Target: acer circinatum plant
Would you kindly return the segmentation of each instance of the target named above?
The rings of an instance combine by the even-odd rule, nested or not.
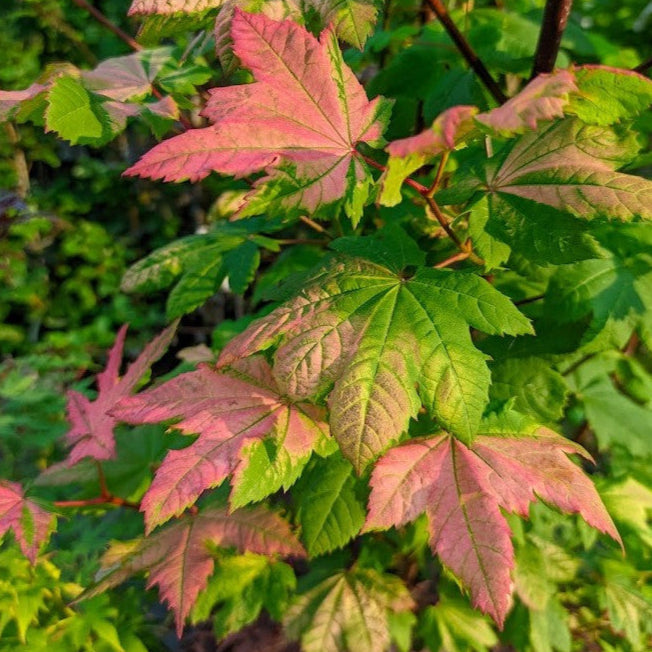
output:
[[[134,0],[129,14],[147,17],[141,38],[151,39],[214,23],[219,73],[189,62],[196,38],[180,57],[167,48],[146,50],[114,26],[137,52],[102,62],[93,71],[56,70],[24,90],[0,92],[0,118],[40,123],[74,144],[105,145],[136,118],[164,137],[124,172],[153,182],[204,182],[220,189],[211,225],[154,251],[131,267],[122,283],[126,292],[151,292],[173,286],[166,305],[171,324],[119,375],[127,328],[121,328],[97,382],[97,397],[69,390],[67,456],[36,479],[37,488],[71,481],[87,487],[70,499],[26,498],[20,483],[0,482],[0,535],[10,529],[32,563],[48,537],[56,509],[132,509],[144,515],[142,536],[110,544],[94,582],[81,597],[89,599],[144,571],[174,613],[176,632],[211,615],[218,639],[237,631],[266,611],[306,652],[489,649],[500,640],[516,649],[571,650],[571,640],[594,640],[582,630],[584,577],[601,584],[595,603],[609,619],[620,649],[643,649],[652,616],[639,568],[649,559],[651,538],[644,531],[651,494],[639,467],[650,459],[649,427],[652,422],[652,182],[648,178],[652,86],[645,62],[635,71],[593,63],[572,63],[553,69],[571,2],[546,2],[533,71],[508,50],[486,67],[439,0],[425,3],[439,19],[424,26],[421,44],[408,10],[385,7],[385,29],[372,35],[380,8],[373,2],[169,2]],[[219,292],[244,295],[250,316],[217,327],[213,352],[201,350],[201,362],[142,388],[141,380],[174,340],[179,320]],[[158,424],[183,436],[147,458],[138,484],[123,492],[110,470],[124,459],[116,433],[120,425]],[[398,75],[423,44],[447,45],[438,55],[449,69],[408,102]],[[479,44],[494,20],[520,17],[508,9],[470,11],[469,38]],[[630,566],[627,538],[619,534],[605,503],[624,532],[639,528]],[[448,48],[450,37],[478,76],[470,78]],[[614,481],[601,477],[620,455],[630,462]],[[153,437],[150,430],[133,428],[133,438]],[[340,40],[364,51],[343,53]],[[211,185],[213,173],[233,179]],[[196,93],[213,76],[218,85]]]

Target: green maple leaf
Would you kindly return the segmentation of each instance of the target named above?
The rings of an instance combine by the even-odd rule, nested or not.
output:
[[[546,297],[546,309],[557,316],[558,321],[571,322],[590,316],[591,320],[588,331],[584,335],[584,343],[591,342],[604,332],[607,337],[618,340],[616,344],[622,346],[635,327],[649,325],[652,315],[652,224],[635,223],[596,231],[596,236],[609,250],[603,252],[603,256],[560,267],[552,277]]]
[[[227,345],[220,360],[224,363],[275,346],[274,375],[288,396],[295,398],[322,397],[332,388],[329,397],[331,431],[345,456],[360,472],[407,429],[409,418],[415,417],[422,403],[440,423],[468,442],[474,435],[487,402],[490,375],[483,355],[473,344],[468,327],[492,334],[531,332],[529,322],[507,298],[476,274],[417,267],[413,275],[397,272],[379,264],[347,256],[336,257],[308,278],[297,296],[256,322]]]
[[[488,217],[483,227],[488,234],[530,259],[541,264],[563,264],[596,256],[596,245],[582,221],[601,218],[629,221],[637,218],[652,219],[652,181],[639,177],[621,173],[615,170],[636,153],[636,145],[629,139],[624,139],[609,128],[586,125],[575,119],[565,119],[545,126],[508,143],[499,154],[490,159],[474,172],[463,172],[450,190],[443,191],[436,196],[443,203],[458,203],[470,198],[479,191],[486,195]]]
[[[293,493],[297,506],[297,519],[301,526],[302,536],[306,549],[310,555],[320,555],[343,546],[360,531],[365,520],[366,512],[364,504],[356,493],[356,479],[353,468],[350,463],[339,455],[335,455],[325,460],[316,460],[301,477]]]

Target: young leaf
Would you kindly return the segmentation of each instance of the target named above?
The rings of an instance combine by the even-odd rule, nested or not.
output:
[[[118,420],[107,413],[121,400],[130,394],[153,363],[163,355],[173,338],[177,324],[173,323],[151,342],[130,366],[124,376],[120,377],[119,372],[127,326],[123,326],[118,333],[113,347],[109,353],[106,369],[97,376],[98,394],[94,401],[73,390],[69,390],[67,407],[68,417],[72,427],[66,434],[66,441],[71,447],[67,462],[72,466],[84,457],[88,457],[98,460],[112,459],[115,455],[114,427]]]
[[[0,480],[0,539],[11,529],[24,555],[34,564],[39,550],[49,537],[54,516],[30,500],[25,498],[22,487],[17,483]]]
[[[198,439],[185,449],[170,451],[157,471],[151,486],[142,501],[141,508],[145,515],[147,531],[181,513],[197,499],[204,490],[217,486],[241,464],[246,464],[242,451],[246,444],[271,436],[283,447],[294,463],[304,465],[314,447],[328,434],[319,411],[312,406],[294,402],[282,395],[267,363],[259,356],[241,362],[228,371],[202,366],[195,371],[180,375],[160,386],[124,400],[111,412],[114,417],[130,423],[151,423],[181,417],[176,427],[186,434],[199,434]]]
[[[356,479],[353,468],[349,462],[337,454],[323,460],[317,459],[302,476],[292,492],[297,506],[297,519],[301,527],[302,536],[307,552],[312,556],[323,554],[344,546],[349,540],[358,534],[365,520],[365,511],[364,504],[356,494]]]
[[[287,614],[284,623],[289,638],[301,640],[301,649],[305,652],[348,652],[354,648],[357,652],[385,652],[390,646],[390,636],[388,619],[389,614],[410,610],[414,606],[406,588],[396,576],[378,574],[375,570],[355,568],[330,577],[299,597]]]
[[[430,128],[425,130],[418,135],[394,141],[389,144],[386,149],[390,155],[387,171],[383,174],[382,185],[382,191],[380,202],[386,206],[393,206],[401,202],[401,195],[400,189],[403,182],[407,177],[431,159],[447,151],[451,150],[474,130],[473,116],[478,112],[478,108],[471,106],[456,106],[445,111],[435,120]]]
[[[529,130],[535,130],[541,122],[564,117],[564,107],[569,103],[569,95],[577,90],[572,72],[564,70],[559,70],[551,74],[541,74],[531,81],[526,87],[500,107],[476,116],[476,120],[496,133],[503,136],[509,136]]]
[[[155,146],[125,174],[176,181],[202,179],[212,171],[241,177],[264,169],[268,172],[248,197],[250,201],[259,193],[274,192],[277,200],[271,205],[274,210],[304,209],[312,212],[343,199],[352,180],[361,180],[369,173],[363,163],[353,154],[357,142],[380,142],[383,126],[380,113],[384,106],[379,100],[368,101],[362,87],[344,63],[334,34],[327,29],[318,41],[303,28],[290,21],[276,22],[263,15],[255,15],[236,10],[232,30],[235,53],[254,75],[256,83],[214,89],[204,112],[215,124],[205,129],[191,130]]]
[[[162,597],[174,611],[178,636],[182,632],[184,622],[199,594],[205,587],[214,567],[214,560],[207,543],[225,547],[234,547],[241,552],[249,551],[267,555],[304,555],[303,550],[284,519],[263,507],[248,510],[238,510],[230,514],[223,508],[210,508],[192,516],[187,516],[147,537],[130,542],[118,542],[103,556],[99,580],[83,597],[90,597],[121,583],[134,574],[143,571],[149,572],[148,588],[157,584]]]
[[[297,297],[256,322],[224,348],[221,359],[224,363],[276,345],[274,375],[291,397],[303,398],[318,395],[335,383],[329,397],[331,431],[346,456],[359,473],[407,428],[423,402],[436,419],[467,440],[474,435],[487,401],[489,375],[484,356],[475,348],[470,338],[469,325],[488,333],[524,333],[530,330],[529,323],[507,298],[475,274],[419,268],[411,279],[382,267],[353,257],[333,261],[306,281]]]
[[[571,453],[585,454],[583,449],[545,428],[535,426],[514,412],[486,419],[481,425],[479,435],[469,447],[446,433],[423,439],[414,440],[390,450],[377,464],[372,474],[367,529],[398,526],[412,520],[425,511],[429,516],[432,548],[469,589],[475,606],[489,613],[501,627],[508,609],[511,590],[510,572],[515,562],[509,527],[499,508],[527,517],[530,503],[538,497],[569,513],[579,513],[590,525],[620,541],[619,536],[592,483],[566,456]]]
[[[74,144],[87,141],[103,142],[111,138],[111,122],[108,114],[99,99],[86,89],[80,81],[70,76],[62,76],[54,82],[48,93],[48,106],[45,114],[46,130],[57,132],[60,137]]]
[[[337,36],[342,40],[362,50],[367,38],[370,34],[376,22],[379,9],[382,5],[378,0],[307,0],[308,5],[314,7],[321,16],[325,25],[332,25]]]

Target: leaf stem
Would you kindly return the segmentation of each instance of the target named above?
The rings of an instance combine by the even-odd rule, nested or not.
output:
[[[143,48],[136,40],[111,21],[95,7],[85,0],[72,0],[76,5],[90,13],[96,20],[113,33],[135,51],[141,51]]]
[[[439,186],[449,154],[449,150],[445,150],[441,156],[435,177],[431,185],[428,189],[428,196],[431,197],[435,194]]]
[[[635,72],[643,74],[644,73],[650,68],[652,68],[652,57],[650,57],[650,58],[640,64],[631,70]]]
[[[507,98],[502,91],[481,60],[475,52],[452,20],[444,4],[439,0],[426,0],[428,4],[444,27],[462,55],[470,66],[487,88],[498,104],[502,104],[506,102]]]
[[[434,265],[434,268],[439,269],[445,268],[455,263],[469,258],[469,253],[463,251],[457,253],[438,263]]]
[[[533,78],[542,73],[548,73],[553,70],[560,46],[563,33],[565,29],[572,6],[572,0],[547,0],[544,11],[531,77]]]
[[[437,184],[434,181],[429,188],[408,177],[402,182],[413,188],[424,198],[429,209],[448,236],[455,244],[462,253],[466,254],[466,258],[479,265],[484,265],[484,260],[478,256],[473,252],[471,240],[463,243],[452,229],[448,221],[442,212],[438,204],[432,196],[437,188]],[[356,150],[356,153],[366,162],[373,167],[384,172],[387,170],[387,167],[370,158]],[[437,175],[441,175],[439,169]]]
[[[112,505],[124,507],[136,510],[140,510],[140,504],[129,501],[126,500],[117,496],[108,495],[106,496],[99,496],[94,498],[74,500],[54,501],[53,505],[58,508],[81,507],[100,505]]]

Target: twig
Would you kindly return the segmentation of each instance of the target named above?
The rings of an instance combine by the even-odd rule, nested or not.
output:
[[[332,237],[325,228],[307,216],[302,215],[298,218],[311,228],[320,233],[326,236],[332,240]]]
[[[426,196],[428,192],[428,188],[421,184],[408,177],[402,182],[414,189],[422,195]],[[381,164],[369,157],[363,154],[356,150],[356,154],[362,158],[366,162],[371,166],[381,171],[385,172],[387,169],[386,165]]]
[[[467,258],[478,265],[484,265],[484,260],[478,256],[473,251],[471,240],[463,243],[452,229],[448,221],[441,211],[440,207],[431,195],[432,184],[430,188],[419,183],[408,177],[402,182],[415,189],[424,199],[431,212],[440,225],[462,253],[465,253]],[[387,170],[387,167],[366,156],[358,151],[355,153],[373,167],[384,172]]]
[[[543,18],[535,55],[531,78],[535,77],[541,73],[548,73],[553,70],[560,46],[563,33],[565,29],[572,6],[572,0],[547,0],[544,10]]]
[[[143,48],[138,42],[111,21],[95,7],[85,0],[73,0],[74,3],[81,8],[87,11],[100,23],[116,35],[131,48],[136,51],[142,50]]]
[[[634,68],[632,70],[635,72],[641,73],[641,74],[646,72],[649,68],[652,68],[652,57],[651,57]]]
[[[504,94],[483,63],[454,23],[441,0],[427,0],[427,2],[442,24],[462,55],[487,88],[496,101],[500,104],[505,103],[507,99]]]

